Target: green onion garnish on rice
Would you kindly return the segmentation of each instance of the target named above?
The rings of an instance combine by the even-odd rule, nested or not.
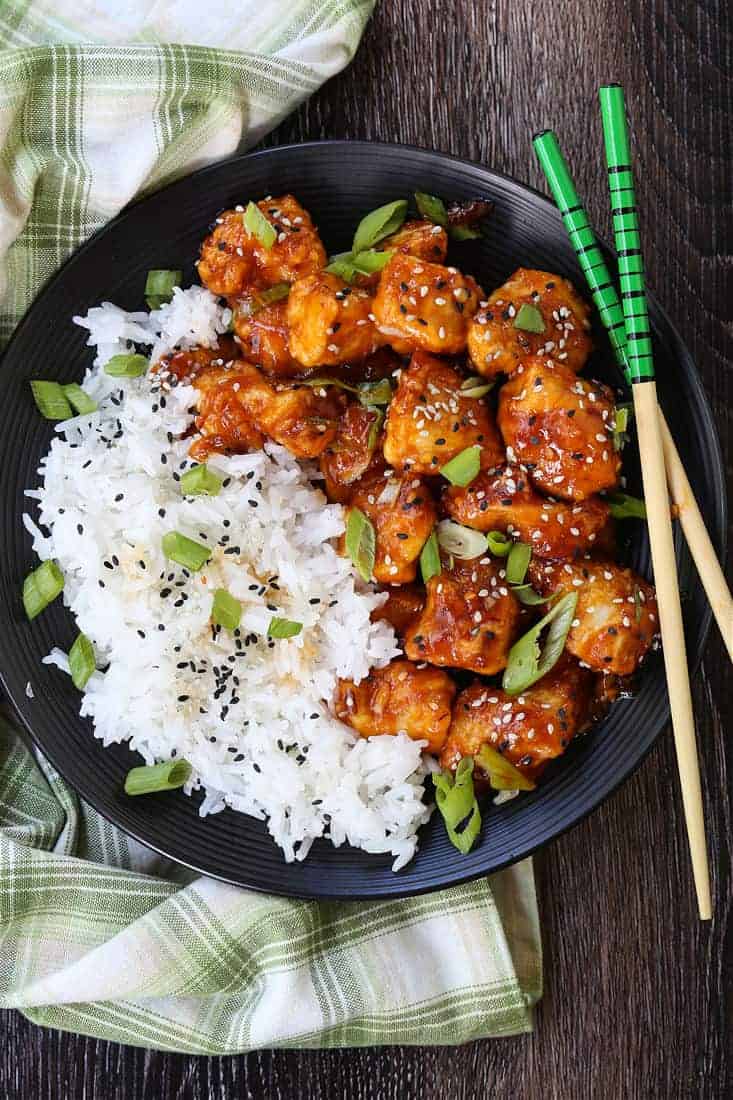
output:
[[[255,237],[264,248],[269,251],[275,243],[277,238],[277,231],[255,203],[250,201],[242,216],[244,227],[248,233]]]
[[[115,377],[140,377],[146,373],[149,367],[149,360],[141,354],[118,354],[108,361],[104,368],[106,374]]]
[[[170,760],[158,764],[136,767],[130,770],[125,778],[124,789],[126,794],[134,796],[165,791],[182,787],[189,780],[192,770],[190,763],[183,758]]]
[[[197,465],[183,474],[180,479],[180,487],[184,495],[200,495],[217,496],[223,485],[223,479],[204,465]]]
[[[147,304],[150,310],[158,309],[161,305],[170,301],[172,297],[174,288],[180,286],[182,281],[182,270],[154,269],[148,272],[144,291]]]
[[[61,592],[64,586],[64,576],[54,561],[45,561],[24,580],[22,599],[28,619],[32,620],[46,608]]]
[[[70,418],[73,414],[71,406],[62,386],[56,382],[41,380],[32,380],[30,384],[36,405],[44,418],[49,420],[60,421]]]
[[[214,593],[211,615],[212,622],[232,632],[238,628],[241,620],[242,610],[242,604],[224,588],[217,588]]]
[[[176,531],[165,533],[162,540],[162,547],[164,555],[169,559],[194,572],[198,572],[210,559],[212,555],[210,548],[187,537]]]
[[[506,568],[506,579],[509,584],[514,585],[522,585],[525,579],[526,573],[532,554],[532,549],[528,544],[521,542],[515,542],[512,546],[507,557]]]
[[[269,638],[278,639],[284,639],[293,637],[299,634],[302,630],[302,623],[278,617],[273,617],[269,625],[267,633]]]
[[[96,402],[76,383],[64,384],[62,388],[64,395],[77,414],[82,415],[86,415],[92,413],[97,410],[98,406]]]
[[[71,677],[75,687],[82,691],[96,667],[95,657],[92,643],[85,634],[79,633],[69,652],[68,657]]]
[[[481,449],[480,445],[473,445],[466,448],[447,462],[440,470],[441,475],[447,479],[451,484],[462,487],[469,485],[479,474]]]

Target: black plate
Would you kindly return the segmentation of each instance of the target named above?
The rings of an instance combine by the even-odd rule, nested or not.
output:
[[[36,412],[27,382],[32,377],[79,380],[90,357],[83,332],[70,319],[105,299],[132,310],[141,307],[146,271],[158,267],[184,268],[185,281],[192,281],[198,246],[217,210],[265,194],[293,191],[312,213],[330,251],[346,250],[358,218],[377,205],[419,189],[452,198],[489,197],[497,204],[486,240],[456,246],[453,256],[489,290],[521,265],[564,273],[583,287],[583,280],[553,204],[526,186],[476,165],[440,154],[393,145],[331,142],[279,148],[231,160],[194,174],[128,209],[76,253],[38,297],[11,341],[0,374],[0,454],[2,518],[0,661],[5,687],[31,736],[69,782],[106,817],[156,850],[215,877],[278,894],[316,898],[399,896],[431,890],[485,874],[521,858],[572,826],[597,806],[639,764],[668,719],[663,666],[658,653],[645,664],[638,697],[618,703],[606,720],[573,746],[536,791],[487,812],[480,844],[466,857],[455,852],[437,819],[422,830],[419,854],[407,868],[394,876],[388,859],[318,841],[305,862],[287,865],[261,823],[229,810],[201,821],[196,800],[175,793],[131,800],[122,793],[123,776],[139,757],[120,745],[105,749],[93,738],[90,723],[78,717],[79,696],[66,675],[39,662],[55,643],[68,648],[74,636],[72,619],[59,600],[33,624],[26,622],[19,597],[23,578],[36,565],[21,520],[24,488],[38,484],[37,467],[54,430]],[[723,469],[711,413],[691,358],[659,305],[651,301],[661,400],[716,547],[723,546],[725,502]],[[677,551],[691,663],[699,660],[711,617],[692,563],[678,533]],[[643,573],[650,569],[644,525],[634,523],[628,560]],[[593,373],[617,385],[621,381],[602,349],[592,364]],[[26,699],[25,686],[31,679],[36,697]]]

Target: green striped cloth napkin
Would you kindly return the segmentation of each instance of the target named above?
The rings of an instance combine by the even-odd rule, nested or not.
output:
[[[531,1007],[541,994],[541,953],[532,868],[529,861],[480,882],[415,899],[364,904],[321,904],[264,896],[194,875],[134,842],[78,799],[48,763],[29,750],[10,724],[0,721],[0,1007],[15,1007],[40,1024],[146,1047],[203,1054],[235,1053],[263,1047],[332,1047],[403,1043],[452,1043],[531,1029]],[[0,335],[6,337],[44,281],[76,246],[138,194],[254,142],[352,57],[374,0],[220,0],[81,5],[74,0],[6,0],[0,6]]]

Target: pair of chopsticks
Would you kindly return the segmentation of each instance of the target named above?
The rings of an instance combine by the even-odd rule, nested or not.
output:
[[[671,435],[657,401],[650,327],[624,95],[619,84],[599,89],[621,297],[617,293],[597,239],[576,190],[554,133],[546,130],[535,137],[534,147],[610,340],[616,358],[632,390],[670,706],[687,830],[700,919],[711,919],[712,907],[700,778],[669,503],[670,493],[680,522],[729,653],[733,660],[733,601]]]

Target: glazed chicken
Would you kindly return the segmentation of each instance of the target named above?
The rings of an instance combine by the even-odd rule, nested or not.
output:
[[[571,369],[533,356],[518,368],[500,390],[497,421],[506,446],[508,459],[526,467],[534,484],[545,493],[567,500],[581,501],[594,493],[617,486],[621,465],[620,453],[614,449],[613,434],[615,408],[611,391],[601,383],[577,378]]]
[[[622,568],[611,561],[586,559],[575,563],[530,563],[530,577],[538,592],[543,593],[578,591],[578,603],[566,644],[568,651],[591,668],[628,677],[636,670],[658,633],[658,612],[653,587],[628,568]]]
[[[609,506],[601,497],[591,496],[578,504],[550,499],[534,490],[526,473],[518,466],[508,466],[500,469],[483,471],[466,487],[451,486],[444,492],[442,503],[446,512],[458,523],[484,532],[497,531],[507,533],[530,545],[534,554],[543,558],[576,558],[590,549],[610,522]]]
[[[157,366],[162,386],[185,380],[197,389],[197,430],[189,452],[201,462],[211,451],[245,452],[274,439],[298,458],[317,460],[327,500],[342,505],[346,529],[367,531],[366,570],[385,596],[370,618],[392,625],[404,655],[359,682],[341,681],[334,703],[335,715],[363,736],[403,732],[425,743],[446,770],[490,745],[532,781],[587,726],[599,698],[611,699],[657,639],[657,610],[653,586],[615,562],[615,526],[605,494],[619,483],[621,464],[613,394],[602,383],[577,377],[591,353],[590,310],[569,281],[550,272],[521,268],[486,298],[474,278],[447,265],[449,231],[417,217],[372,247],[391,254],[382,270],[345,280],[326,269],[327,256],[310,216],[290,194],[256,203],[277,234],[269,248],[245,229],[244,206],[224,212],[201,247],[200,280],[233,309],[233,335],[221,336],[217,346],[168,354]],[[562,654],[550,671],[518,695],[506,695],[496,679],[508,665],[517,678],[516,643],[567,591],[579,598]],[[518,579],[507,580],[507,557],[493,556],[478,533],[501,532],[528,546]],[[491,204],[483,201],[445,207],[450,234],[485,215]],[[487,377],[510,376],[489,394],[474,373]],[[476,764],[475,778],[486,786],[490,777]],[[447,462],[476,447],[448,470]],[[337,547],[347,553],[346,530]]]
[[[457,688],[452,679],[443,671],[425,666],[419,667],[408,660],[396,659],[382,669],[373,669],[358,685],[349,680],[340,681],[334,705],[336,716],[366,737],[378,734],[394,734],[403,731],[414,740],[426,740],[428,752],[438,753],[444,744],[451,721],[451,708]]]
[[[441,767],[454,770],[462,756],[475,755],[485,743],[500,752],[526,776],[535,779],[549,760],[560,755],[588,720],[593,691],[593,675],[566,654],[557,663],[540,681],[518,696],[508,696],[499,688],[479,681],[461,692],[456,699],[451,725],[440,758]]]
[[[411,473],[400,475],[385,467],[381,461],[376,461],[360,481],[354,485],[349,502],[350,507],[358,508],[372,523],[375,534],[375,559],[373,573],[374,579],[380,583],[399,584],[413,581],[416,577],[418,560],[422,549],[438,517],[429,484]]]
[[[470,560],[455,560],[452,568],[444,568],[438,575],[431,577],[426,586],[427,598],[425,608],[406,633],[405,652],[410,658],[440,666],[460,668],[491,676],[506,667],[508,652],[516,636],[520,617],[520,605],[506,584],[502,565],[494,559],[485,556]]]
[[[323,268],[327,261],[324,247],[308,213],[291,194],[275,198],[267,198],[255,203],[277,234],[275,241],[269,249],[244,228],[244,206],[218,215],[212,232],[202,244],[198,270],[201,281],[212,293],[226,297],[239,296],[252,287],[271,287],[277,284],[288,283]]]
[[[298,458],[316,458],[335,437],[340,415],[346,402],[342,394],[331,389],[323,396],[311,387],[300,385],[272,385],[254,365],[240,362],[233,369],[215,368],[198,375],[194,383],[200,394],[196,424],[201,436],[190,451],[196,457],[202,457],[211,451],[224,449],[236,452],[259,447],[265,435],[286,447]]]
[[[455,269],[397,252],[383,269],[373,307],[376,325],[386,342],[403,355],[419,349],[441,355],[458,355],[466,349],[468,323],[478,305],[482,290],[470,276],[464,276]]]
[[[413,356],[407,369],[401,372],[397,389],[390,404],[385,429],[384,452],[386,460],[397,468],[433,475],[453,457],[469,446],[480,444],[482,467],[492,466],[504,460],[504,452],[492,414],[486,403],[479,398],[467,396],[460,390],[465,378],[444,361],[430,354],[417,352]]]
[[[590,336],[590,309],[568,280],[544,271],[520,268],[484,302],[470,323],[468,335],[468,350],[472,362],[478,372],[488,377],[511,372],[531,355],[545,356],[564,365],[575,373],[583,369],[592,348]]]

